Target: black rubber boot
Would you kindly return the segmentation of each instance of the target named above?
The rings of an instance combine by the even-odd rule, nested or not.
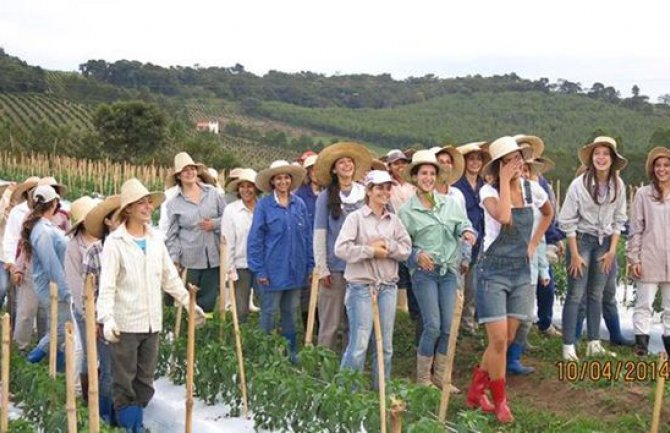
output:
[[[642,357],[648,354],[649,335],[641,334],[635,334],[635,341],[634,352],[637,356]]]

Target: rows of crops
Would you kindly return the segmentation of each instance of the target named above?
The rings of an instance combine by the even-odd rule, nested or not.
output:
[[[5,118],[11,123],[24,130],[30,130],[39,124],[44,123],[57,127],[67,125],[71,126],[77,129],[88,129],[92,127],[91,118],[91,111],[89,107],[58,98],[43,94],[29,93],[0,93],[0,117]]]

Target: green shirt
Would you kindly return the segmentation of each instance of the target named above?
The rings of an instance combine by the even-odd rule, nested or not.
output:
[[[425,208],[416,194],[400,209],[399,216],[406,228],[412,240],[413,256],[420,251],[426,252],[432,257],[436,265],[441,266],[441,272],[445,272],[449,268],[454,268],[457,264],[459,257],[457,250],[459,246],[459,240],[464,231],[469,230],[474,232],[466,214],[459,203],[452,197],[434,193],[435,205],[431,210]]]

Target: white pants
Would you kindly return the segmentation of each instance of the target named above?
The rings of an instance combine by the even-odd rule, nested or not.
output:
[[[670,336],[670,283],[638,283],[637,287],[636,302],[633,317],[634,330],[636,335],[642,334],[646,335],[650,334],[651,320],[653,313],[653,304],[657,291],[660,286],[662,293],[662,304],[663,310],[662,319],[664,336]]]

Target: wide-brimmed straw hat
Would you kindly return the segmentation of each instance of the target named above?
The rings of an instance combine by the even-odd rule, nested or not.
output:
[[[530,166],[531,170],[535,173],[543,174],[549,172],[555,168],[555,163],[548,158],[542,157],[537,157],[524,161]]]
[[[185,167],[190,166],[196,167],[198,177],[199,177],[202,182],[213,186],[217,186],[217,176],[213,176],[208,170],[205,164],[194,162],[190,155],[185,152],[181,152],[174,156],[174,167],[168,170],[165,180],[165,187],[170,188],[176,185],[178,175],[182,172]]]
[[[94,199],[89,196],[82,196],[71,203],[70,212],[72,221],[72,225],[70,229],[65,233],[68,235],[75,232],[79,226],[83,223],[86,216],[100,201]]]
[[[261,171],[257,174],[255,183],[258,189],[264,192],[271,192],[273,188],[270,182],[273,177],[279,174],[286,174],[290,175],[292,179],[291,186],[291,191],[293,191],[300,187],[306,174],[306,170],[300,166],[292,165],[284,160],[277,160],[272,162],[269,168]]]
[[[375,158],[373,158],[371,162],[371,170],[387,170],[387,166],[386,165],[382,160]]]
[[[302,162],[302,167],[306,169],[315,165],[318,156],[315,152],[314,154],[307,156]]]
[[[411,161],[408,165],[403,174],[406,180],[411,183],[415,184],[412,174],[414,168],[418,167],[425,164],[433,165],[436,169],[436,171],[438,178],[441,178],[443,172],[445,167],[442,166],[438,163],[434,152],[428,149],[422,149],[424,150],[419,150],[414,153]]]
[[[10,197],[10,203],[18,204],[22,202],[27,199],[28,192],[32,189],[36,187],[38,182],[40,178],[36,176],[32,176],[25,179],[23,183],[17,184],[15,188]]]
[[[465,166],[465,162],[463,154],[450,144],[439,148],[433,148],[436,157],[441,153],[447,153],[450,155],[452,162],[452,167],[443,166],[440,181],[445,184],[451,185],[462,177]]]
[[[462,154],[464,158],[469,154],[475,152],[479,152],[482,156],[483,165],[490,161],[491,157],[488,150],[489,142],[483,141],[479,142],[473,142],[461,145],[455,148]]]
[[[8,188],[14,184],[15,183],[3,180],[0,180],[0,196],[2,196]]]
[[[650,180],[653,176],[653,173],[655,160],[661,157],[670,158],[670,149],[661,146],[653,148],[648,154],[645,164],[645,170],[648,177]]]
[[[545,146],[543,140],[536,136],[522,134],[518,134],[513,137],[521,147],[524,143],[530,146],[533,150],[533,157],[538,158],[542,156]]]
[[[531,147],[527,146],[520,146],[514,138],[510,136],[505,136],[497,139],[490,144],[489,149],[491,160],[484,165],[481,172],[485,174],[489,173],[494,162],[501,159],[505,156],[517,151],[521,152],[523,160],[531,159],[533,151]]]
[[[117,194],[118,195],[113,195],[106,198],[87,213],[84,219],[84,226],[87,232],[88,233],[96,238],[101,239],[103,235],[105,226],[104,219],[117,210],[121,204],[121,196]]]
[[[328,146],[319,153],[313,169],[313,175],[315,180],[322,186],[328,186],[332,180],[332,171],[334,163],[338,160],[344,157],[350,158],[354,161],[355,169],[353,180],[358,181],[362,179],[369,170],[371,166],[372,156],[369,150],[364,146],[360,144],[351,142],[339,142]]]
[[[153,207],[156,208],[165,200],[165,194],[162,192],[150,192],[137,178],[132,178],[123,183],[121,190],[121,201],[119,209],[115,212],[114,216],[118,221],[122,213],[125,208],[142,199],[145,197],[149,196]]]
[[[237,177],[226,186],[226,191],[230,193],[236,193],[238,188],[239,184],[244,181],[249,182],[255,185],[257,174],[255,170],[249,168],[245,168],[240,171]]]
[[[626,167],[627,161],[617,150],[617,143],[613,138],[605,136],[596,137],[593,142],[585,145],[579,150],[579,158],[582,164],[588,167],[593,164],[592,158],[593,150],[598,146],[605,146],[611,149],[613,155],[612,168],[618,171]]]

